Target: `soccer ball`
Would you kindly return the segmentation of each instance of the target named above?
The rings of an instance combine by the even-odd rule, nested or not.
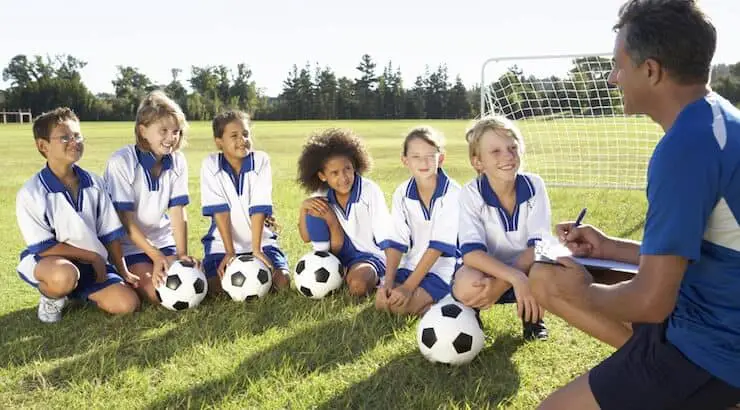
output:
[[[314,299],[320,299],[324,297],[341,286],[343,282],[342,267],[340,262],[337,257],[330,253],[325,251],[314,251],[306,254],[299,260],[295,268],[295,284],[300,293],[307,297]]]
[[[176,311],[184,310],[198,306],[206,296],[208,286],[205,274],[191,263],[180,261],[176,261],[169,266],[164,283],[155,289],[157,298],[165,308]]]
[[[433,305],[420,320],[417,331],[417,340],[421,353],[425,358],[434,363],[443,363],[451,365],[461,365],[472,361],[483,347],[485,338],[480,321],[476,311],[448,297]]]
[[[223,290],[235,301],[246,301],[257,299],[265,296],[269,291],[272,285],[272,276],[269,270],[262,261],[250,254],[246,254],[237,257],[229,263],[224,273],[221,283]]]

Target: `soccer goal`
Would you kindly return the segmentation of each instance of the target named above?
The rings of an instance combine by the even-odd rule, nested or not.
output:
[[[541,175],[549,186],[626,189],[644,189],[646,182],[646,168],[651,153],[663,131],[646,116],[625,116],[620,91],[607,81],[612,67],[611,53],[591,54],[490,58],[483,63],[481,75],[481,114],[501,114],[516,122],[525,137],[525,169]]]

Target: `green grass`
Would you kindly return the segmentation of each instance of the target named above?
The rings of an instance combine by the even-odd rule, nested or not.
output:
[[[558,387],[592,367],[610,353],[611,349],[549,315],[550,341],[524,344],[512,305],[497,306],[482,315],[489,339],[480,355],[469,365],[457,368],[429,364],[419,353],[415,343],[416,319],[394,317],[373,310],[372,299],[356,300],[343,293],[321,301],[308,300],[292,290],[246,305],[222,298],[208,299],[196,310],[177,313],[146,305],[140,313],[125,317],[110,317],[90,307],[78,307],[66,313],[63,322],[43,326],[36,318],[37,293],[17,277],[15,267],[23,244],[15,219],[15,195],[21,184],[44,164],[35,149],[29,126],[0,126],[5,156],[0,188],[0,277],[3,283],[0,304],[0,408],[323,408],[531,408]],[[393,189],[408,176],[398,160],[402,134],[418,122],[396,121],[365,121],[361,122],[305,122],[255,123],[256,148],[267,151],[272,158],[276,215],[283,226],[281,244],[292,264],[309,248],[299,240],[296,228],[297,207],[303,196],[295,182],[297,154],[308,132],[331,125],[349,126],[365,137],[376,164],[369,176],[382,186],[389,201]],[[554,221],[574,218],[583,205],[589,208],[587,220],[611,234],[639,239],[646,205],[643,192],[631,191],[550,188]],[[194,123],[186,153],[190,168],[190,249],[193,254],[202,256],[201,238],[209,223],[200,214],[199,169],[202,158],[214,148],[207,123]],[[82,123],[87,148],[80,166],[101,174],[110,152],[132,141],[131,123]],[[466,121],[428,121],[447,135],[448,151],[445,168],[461,185],[473,177],[462,134]],[[527,159],[529,168],[537,168],[537,156]]]

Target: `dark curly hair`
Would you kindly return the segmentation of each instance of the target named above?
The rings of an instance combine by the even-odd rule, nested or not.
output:
[[[326,183],[319,179],[318,172],[323,170],[327,161],[333,157],[344,156],[352,162],[355,170],[358,174],[365,174],[372,166],[372,160],[361,138],[352,131],[347,129],[330,128],[311,135],[303,147],[298,162],[298,173],[297,182],[309,193],[327,187]]]

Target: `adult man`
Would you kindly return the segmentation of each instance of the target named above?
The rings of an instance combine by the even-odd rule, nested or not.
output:
[[[537,264],[529,274],[538,303],[582,330],[618,348],[612,356],[550,396],[540,407],[544,409],[568,408],[641,409],[727,408],[740,400],[740,209],[740,111],[707,87],[716,41],[716,29],[693,0],[629,0],[620,10],[614,52],[615,67],[609,78],[623,93],[626,114],[645,113],[666,131],[656,148],[648,166],[648,207],[642,244],[608,237],[593,227],[563,223],[557,227],[559,237],[577,255],[639,263],[639,272],[633,279],[614,285],[593,284],[589,272],[569,258],[558,259],[563,266]]]

